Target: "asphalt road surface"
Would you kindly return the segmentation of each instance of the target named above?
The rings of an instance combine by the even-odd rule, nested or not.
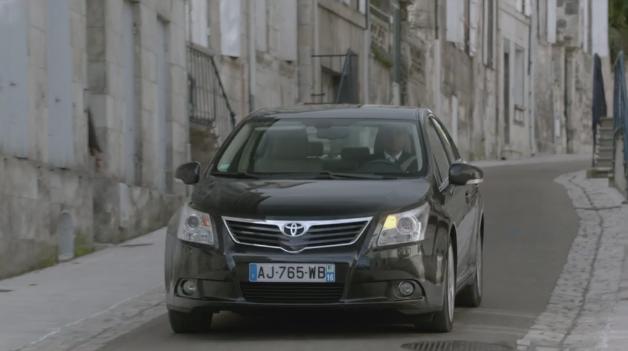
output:
[[[578,228],[578,218],[563,187],[553,181],[558,175],[586,168],[584,162],[562,162],[485,168],[486,178],[482,188],[485,198],[486,231],[485,236],[485,294],[482,306],[476,309],[456,308],[454,331],[446,335],[414,332],[397,317],[370,313],[299,313],[244,316],[223,312],[214,316],[212,333],[196,335],[177,335],[172,333],[164,315],[109,343],[101,350],[187,350],[362,350],[402,350],[402,345],[437,340],[479,342],[514,347],[516,340],[524,336],[538,314],[545,309],[555,283],[561,271]]]

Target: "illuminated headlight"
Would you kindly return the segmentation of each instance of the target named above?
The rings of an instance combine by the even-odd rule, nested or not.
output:
[[[420,241],[425,239],[425,235],[430,208],[428,203],[419,207],[405,212],[388,215],[385,220],[381,231],[377,240],[377,246],[381,247],[385,246],[416,242]]]
[[[214,227],[209,214],[195,210],[186,205],[182,208],[178,233],[178,238],[185,241],[209,245],[214,245],[216,240],[215,241]]]

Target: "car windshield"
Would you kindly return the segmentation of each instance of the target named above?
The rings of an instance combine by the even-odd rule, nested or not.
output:
[[[288,119],[266,118],[249,120],[237,132],[218,159],[213,172],[214,175],[248,177],[292,176],[302,178],[318,178],[349,179],[354,178],[377,179],[393,177],[416,177],[421,173],[424,167],[423,149],[416,122],[385,119],[342,119],[334,118]]]

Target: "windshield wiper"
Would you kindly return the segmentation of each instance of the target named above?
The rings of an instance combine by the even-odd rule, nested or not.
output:
[[[225,177],[235,178],[254,179],[259,179],[259,177],[253,174],[246,172],[213,172],[212,175],[216,176]]]
[[[316,178],[333,179],[378,179],[376,180],[385,179],[394,179],[394,177],[389,177],[381,175],[371,174],[348,173],[344,173],[325,171],[320,171],[316,176]]]

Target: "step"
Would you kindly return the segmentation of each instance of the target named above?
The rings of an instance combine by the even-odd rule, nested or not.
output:
[[[591,168],[587,170],[587,177],[590,178],[608,178],[611,173],[611,169],[606,167],[603,168],[599,167],[594,167],[596,168]]]

